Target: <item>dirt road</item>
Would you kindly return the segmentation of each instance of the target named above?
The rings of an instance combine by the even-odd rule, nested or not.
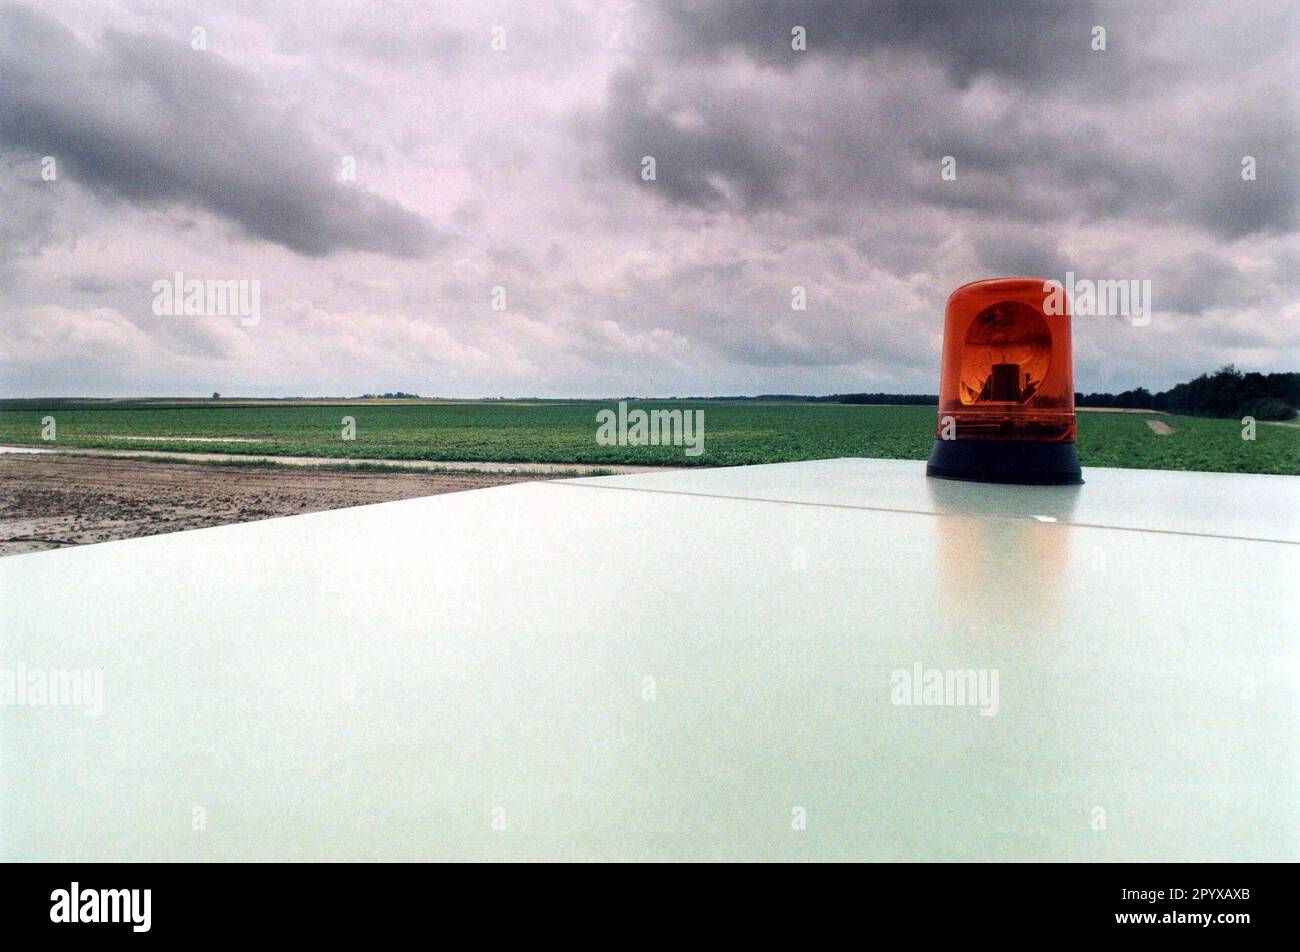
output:
[[[374,464],[388,468],[443,471],[449,470],[482,471],[497,473],[522,473],[535,477],[546,473],[561,476],[645,473],[671,471],[677,467],[618,464],[597,464],[485,461],[454,461],[314,457],[159,450],[132,450],[73,447],[37,447],[0,444],[0,455],[11,453],[44,455],[53,454],[116,458],[139,458],[153,460],[174,460],[178,462],[211,462],[272,463],[279,466],[319,467]],[[215,442],[257,442],[256,440],[217,439]],[[126,439],[145,439],[134,437],[118,437]]]
[[[274,467],[233,467],[95,457],[15,453],[0,455],[0,555],[8,555],[414,497],[499,485],[538,478],[531,474],[383,472],[346,472]]]

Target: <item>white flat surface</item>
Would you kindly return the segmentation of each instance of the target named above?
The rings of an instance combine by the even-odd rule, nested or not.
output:
[[[78,708],[0,707],[0,859],[66,860],[601,858],[1214,860],[1300,858],[1296,631],[1300,479],[1092,470],[1077,491],[926,482],[920,462],[840,461],[527,484],[15,557],[0,560],[0,668],[102,669],[105,711],[89,718]],[[998,715],[967,706],[911,707],[892,704],[890,673],[925,668],[998,670]],[[792,830],[793,809],[806,810],[807,830]],[[195,807],[203,809],[207,829],[192,830]]]
[[[1037,487],[1004,487],[923,477],[924,466],[914,461],[838,459],[797,463],[631,475],[610,480],[579,479],[573,481],[639,489],[929,513],[1052,519],[1077,525],[1300,542],[1300,481],[1296,477],[1097,468],[1087,469],[1085,486]]]

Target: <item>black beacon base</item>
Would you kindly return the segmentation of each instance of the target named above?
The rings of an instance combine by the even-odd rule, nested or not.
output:
[[[927,476],[954,480],[1037,485],[1077,485],[1083,482],[1082,473],[1078,460],[1076,444],[1072,442],[960,439],[948,440],[936,439],[928,460],[926,471]]]

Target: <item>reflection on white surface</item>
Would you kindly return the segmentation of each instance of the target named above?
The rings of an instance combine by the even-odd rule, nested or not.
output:
[[[1082,525],[1265,539],[1300,543],[1300,482],[1289,476],[1254,475],[1098,468],[1085,467],[1083,486],[1014,486],[925,478],[923,461],[837,459],[744,467],[688,470],[682,473],[640,474],[617,477],[608,484],[631,488],[918,512],[969,514],[1024,518],[1039,514]]]

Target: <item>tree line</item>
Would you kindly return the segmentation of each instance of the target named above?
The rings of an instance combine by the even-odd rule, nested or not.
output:
[[[1150,409],[1188,415],[1241,418],[1248,415],[1260,420],[1287,420],[1295,416],[1300,402],[1300,373],[1244,373],[1231,364],[1209,374],[1203,374],[1189,382],[1181,383],[1166,391],[1153,393],[1142,387],[1115,394],[1101,392],[1075,395],[1076,406],[1088,407]]]
[[[1287,420],[1295,417],[1300,406],[1300,373],[1244,373],[1230,364],[1210,374],[1203,374],[1191,381],[1179,384],[1165,391],[1153,393],[1143,386],[1118,393],[1099,392],[1075,394],[1075,405],[1081,407],[1158,410],[1178,414],[1238,418],[1249,415],[1259,420]],[[769,395],[737,399],[852,404],[937,405],[937,395],[874,393],[847,393],[823,396]]]

